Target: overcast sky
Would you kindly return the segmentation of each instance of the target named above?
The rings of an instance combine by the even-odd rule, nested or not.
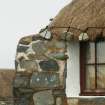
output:
[[[15,57],[16,49],[17,44],[20,38],[27,35],[37,33],[38,31],[49,23],[49,19],[54,17],[59,11],[60,9],[70,2],[72,1],[70,0],[0,0],[0,68],[14,68],[14,61]]]

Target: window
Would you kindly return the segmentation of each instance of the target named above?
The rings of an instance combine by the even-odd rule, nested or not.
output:
[[[81,91],[80,95],[105,95],[105,41],[101,40],[100,41],[92,42],[81,42],[80,45],[80,81]]]

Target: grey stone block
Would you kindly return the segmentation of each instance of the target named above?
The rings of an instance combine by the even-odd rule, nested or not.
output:
[[[43,71],[58,71],[59,69],[59,67],[56,61],[54,60],[49,60],[45,61],[42,61],[39,63],[40,67]]]
[[[18,45],[17,48],[17,52],[26,52],[29,47],[30,46],[26,46]]]
[[[30,81],[30,87],[37,89],[42,88],[56,88],[60,86],[59,74],[57,73],[51,73],[39,72],[41,73],[35,72],[37,73],[33,73],[33,74]]]
[[[36,54],[42,54],[47,51],[47,48],[44,42],[44,41],[37,40],[37,41],[32,43],[32,49],[34,50]]]
[[[36,61],[34,60],[22,60],[20,63],[20,67],[23,69],[27,70],[31,72],[36,71],[38,71],[38,66]]]
[[[55,101],[54,103],[54,97],[52,95],[52,91],[50,90],[46,91],[42,91],[38,92],[33,95],[34,105],[54,105]]]
[[[30,81],[29,77],[16,77],[14,81],[13,86],[16,88],[23,87],[24,88],[28,88],[29,86],[29,81]]]

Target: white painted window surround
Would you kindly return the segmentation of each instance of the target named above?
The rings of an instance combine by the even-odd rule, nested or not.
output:
[[[66,92],[68,97],[78,97],[80,92],[80,81],[79,77],[80,79],[79,75],[80,77],[79,72],[79,67],[80,69],[79,62],[79,43],[77,42],[69,42],[71,43],[67,43],[67,47],[68,45],[67,49],[69,58],[67,62],[67,73],[66,88]]]

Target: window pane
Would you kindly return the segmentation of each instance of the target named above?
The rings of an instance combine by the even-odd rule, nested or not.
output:
[[[102,42],[98,42],[97,45],[97,62],[100,63],[105,63],[105,42],[103,40]]]
[[[88,65],[87,67],[86,65],[86,89],[95,89],[95,66]]]
[[[88,43],[87,45],[86,58],[86,63],[95,63],[95,44],[91,42],[92,43]]]
[[[105,88],[105,65],[99,65],[101,66],[97,66],[97,88]]]

